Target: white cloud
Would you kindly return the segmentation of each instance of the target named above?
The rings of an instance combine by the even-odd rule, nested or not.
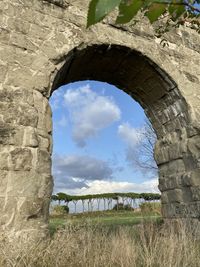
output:
[[[90,86],[86,85],[75,90],[71,89],[67,90],[64,96],[65,104],[69,110],[70,116],[73,126],[72,136],[74,140],[78,146],[83,147],[86,145],[86,140],[91,137],[96,135],[100,130],[109,126],[114,122],[119,120],[121,116],[121,112],[119,108],[111,97],[100,95],[91,90]]]
[[[122,182],[118,181],[106,180],[108,181],[102,180],[86,181],[85,184],[87,186],[80,188],[72,189],[65,187],[63,187],[62,192],[63,192],[74,195],[78,195],[95,194],[103,193],[122,192],[135,192],[139,193],[146,192],[159,193],[158,184],[158,180],[159,179],[155,178],[154,179],[148,180],[144,182],[140,183]]]
[[[118,133],[120,137],[124,140],[129,147],[133,148],[139,144],[144,136],[142,133],[143,133],[143,128],[135,128],[131,127],[129,123],[124,123],[120,125],[119,125],[118,129]]]

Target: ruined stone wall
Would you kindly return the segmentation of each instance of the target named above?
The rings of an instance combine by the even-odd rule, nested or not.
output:
[[[168,41],[168,45],[164,47],[160,44],[160,39],[154,37],[153,28],[145,21],[133,27],[126,26],[117,28],[113,23],[112,17],[86,30],[86,14],[89,0],[31,0],[1,0],[0,5],[0,180],[0,209],[1,213],[0,222],[1,232],[5,233],[10,239],[17,237],[29,237],[37,239],[47,235],[48,209],[52,189],[51,162],[52,140],[51,112],[48,101],[51,94],[58,86],[68,82],[83,79],[97,79],[115,84],[128,93],[142,105],[158,135],[158,140],[155,150],[156,161],[159,167],[159,187],[162,192],[163,214],[167,218],[188,217],[196,220],[200,218],[200,76],[200,36],[195,32],[186,28],[182,28],[165,36]],[[134,71],[136,66],[138,61],[141,67],[137,75]],[[87,70],[85,62],[89,62]]]

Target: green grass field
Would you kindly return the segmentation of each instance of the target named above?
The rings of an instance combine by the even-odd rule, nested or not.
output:
[[[53,233],[58,229],[63,227],[63,228],[68,225],[77,225],[81,226],[88,225],[93,225],[103,227],[107,227],[115,229],[119,226],[132,226],[138,224],[142,222],[149,222],[147,221],[159,222],[162,220],[161,216],[155,213],[145,213],[129,211],[101,211],[99,212],[93,212],[77,214],[70,214],[63,216],[51,216],[50,219],[50,229],[51,233]]]

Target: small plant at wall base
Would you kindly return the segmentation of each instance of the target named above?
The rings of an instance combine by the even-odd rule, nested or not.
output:
[[[135,18],[138,13],[141,13],[149,19],[150,23],[158,22],[163,20],[163,25],[159,26],[156,30],[157,34],[160,35],[165,32],[169,31],[172,27],[177,27],[180,25],[186,25],[190,27],[195,29],[200,34],[200,0],[178,0],[176,1],[168,0],[118,0],[91,0],[89,7],[87,21],[87,27],[95,24],[101,21],[112,11],[117,8],[118,9],[118,13],[115,24],[123,24],[131,22],[136,23],[137,21]]]

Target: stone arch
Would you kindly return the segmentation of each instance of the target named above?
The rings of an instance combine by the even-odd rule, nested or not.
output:
[[[183,28],[166,35],[168,46],[162,47],[159,39],[154,36],[153,28],[145,22],[135,26],[123,26],[117,27],[113,24],[112,19],[96,25],[90,29],[85,28],[86,17],[88,0],[68,0],[66,4],[59,4],[67,1],[39,0],[30,1],[2,0],[1,5],[3,25],[0,30],[0,183],[0,208],[1,212],[0,223],[1,232],[12,240],[18,237],[29,237],[37,240],[47,235],[48,231],[48,209],[53,183],[51,175],[52,128],[51,123],[51,112],[48,101],[48,97],[58,86],[72,81],[84,79],[94,79],[110,82],[128,93],[143,106],[157,133],[158,139],[155,150],[156,161],[159,166],[159,185],[162,195],[163,216],[167,218],[191,218],[199,222],[200,214],[200,129],[199,118],[200,114],[199,85],[200,46],[199,35],[190,29]],[[94,67],[97,62],[101,62],[98,66]]]
[[[159,170],[159,187],[162,193],[162,210],[164,218],[185,218],[198,215],[198,210],[195,205],[199,205],[193,190],[197,189],[198,182],[196,176],[198,172],[198,164],[189,145],[191,134],[191,120],[188,105],[175,82],[166,72],[146,56],[135,50],[121,45],[101,44],[93,44],[91,45],[75,48],[69,53],[66,61],[56,75],[52,87],[50,94],[60,86],[72,82],[83,80],[96,80],[111,83],[127,93],[142,106],[147,116],[151,122],[157,134],[158,139],[155,149],[155,157]]]

